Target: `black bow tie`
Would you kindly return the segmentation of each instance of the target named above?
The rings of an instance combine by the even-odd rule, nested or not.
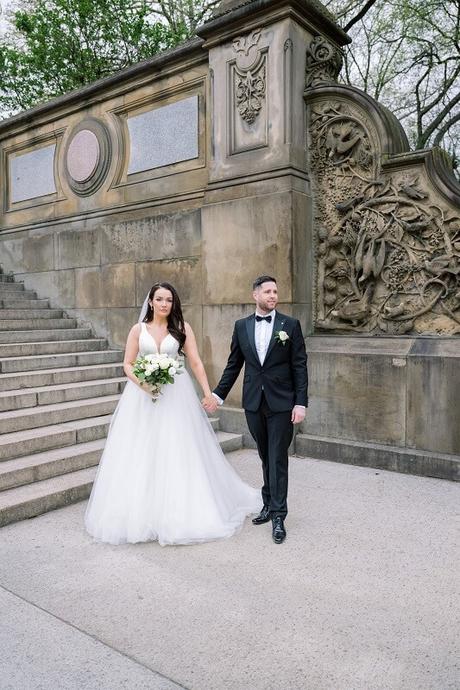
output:
[[[256,316],[256,321],[258,322],[265,321],[269,323],[271,323],[272,317],[271,315],[265,316],[265,317],[257,315]]]

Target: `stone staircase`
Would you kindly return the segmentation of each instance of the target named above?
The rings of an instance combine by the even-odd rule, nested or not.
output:
[[[75,319],[66,317],[60,309],[50,309],[48,300],[41,299],[8,276],[0,272],[0,526],[31,517],[88,498],[109,426],[110,420],[126,381],[122,367],[123,351],[109,349],[105,339],[94,337],[90,328],[79,327]],[[211,422],[224,452],[242,448],[242,435],[219,431],[219,421],[215,418]]]

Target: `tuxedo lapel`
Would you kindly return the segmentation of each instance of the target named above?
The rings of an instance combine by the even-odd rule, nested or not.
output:
[[[285,322],[285,317],[281,316],[278,312],[276,312],[273,330],[269,346],[266,353],[265,360],[266,361],[270,354],[276,342],[275,335],[278,332],[282,329]]]
[[[257,362],[260,364],[255,342],[255,315],[253,314],[246,319],[246,328],[248,339],[252,349]]]

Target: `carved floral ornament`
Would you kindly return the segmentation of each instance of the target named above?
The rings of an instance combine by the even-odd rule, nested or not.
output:
[[[316,36],[311,42],[307,49],[306,68],[306,88],[313,88],[317,86],[336,81],[342,66],[342,55],[339,49],[334,46],[328,41],[321,36]]]
[[[316,195],[316,245],[317,267],[316,302],[316,326],[321,329],[399,335],[410,333],[460,333],[460,217],[428,189],[419,172],[400,171],[383,175],[365,124],[350,108],[342,103],[328,103],[312,107],[311,122],[311,161]]]
[[[261,53],[257,46],[260,40],[261,30],[257,29],[246,36],[236,38],[233,42],[233,48],[237,55],[237,59],[234,71],[234,85],[236,105],[241,118],[250,125],[254,123],[263,105],[266,94],[266,55]]]

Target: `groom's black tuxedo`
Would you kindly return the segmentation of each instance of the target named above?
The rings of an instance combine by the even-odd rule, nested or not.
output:
[[[271,339],[263,363],[260,362],[255,343],[255,315],[236,321],[234,329],[229,358],[221,379],[214,393],[224,400],[235,382],[244,364],[243,403],[250,432],[256,441],[264,472],[264,485],[261,491],[265,506],[269,506],[272,515],[286,516],[287,510],[287,480],[288,450],[294,429],[291,420],[292,409],[296,405],[308,406],[307,392],[308,384],[306,351],[299,320],[276,312]],[[283,330],[289,336],[284,344],[277,339],[276,334]]]

